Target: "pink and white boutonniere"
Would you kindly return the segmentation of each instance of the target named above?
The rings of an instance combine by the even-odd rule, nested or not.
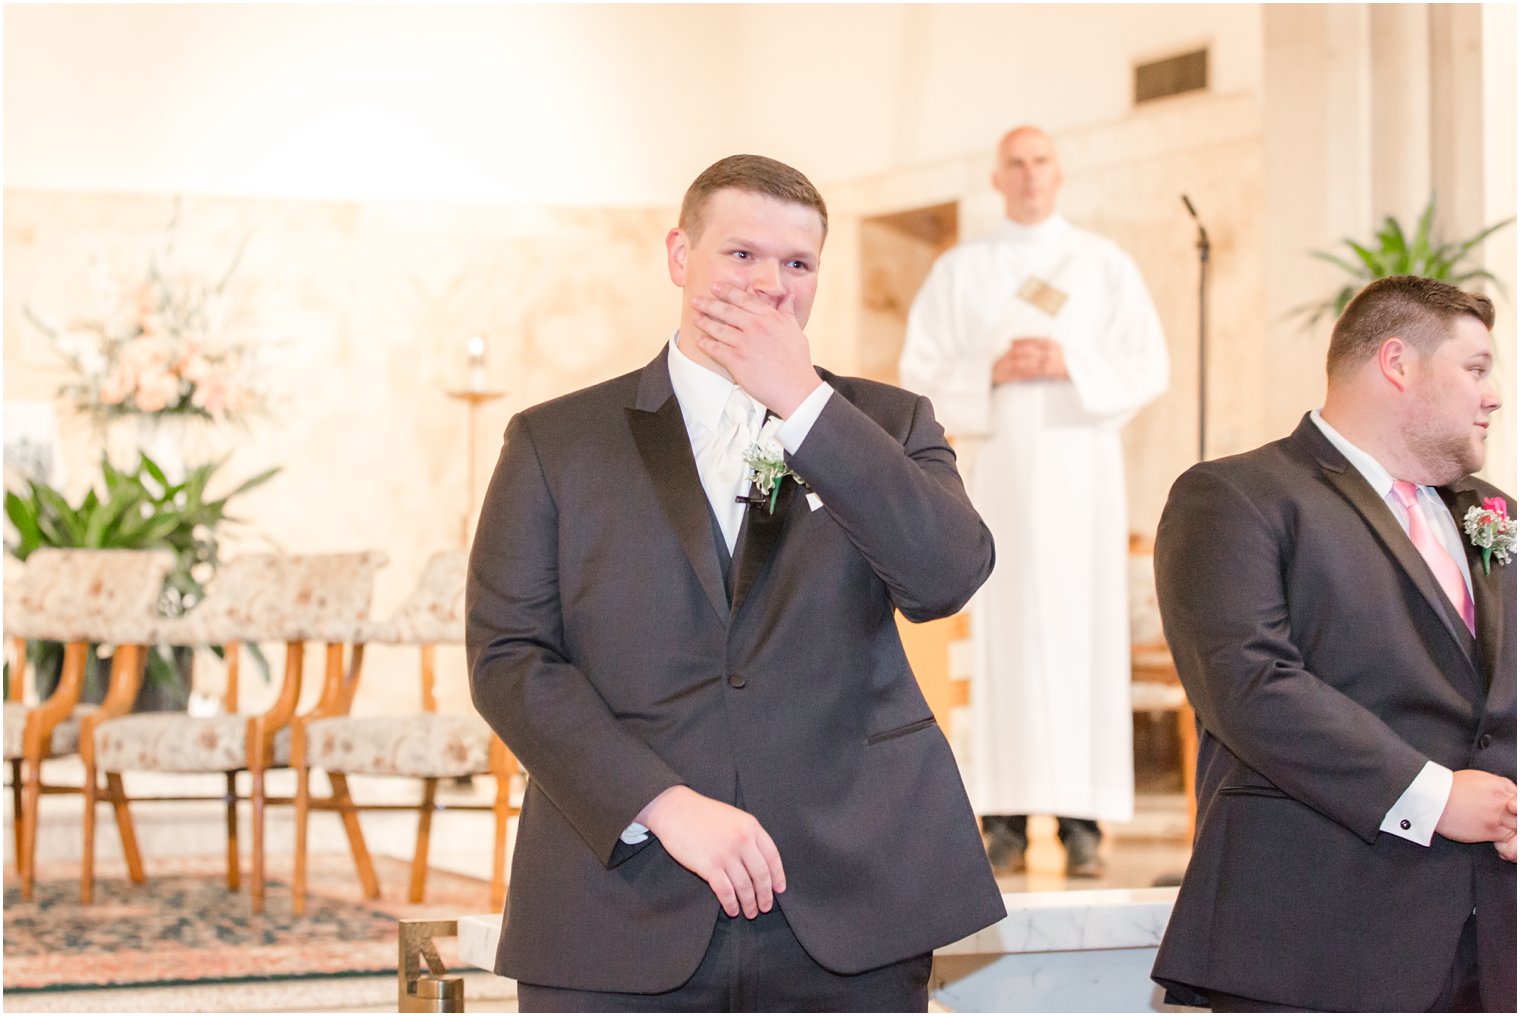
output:
[[[1481,550],[1485,575],[1489,574],[1491,557],[1497,557],[1501,565],[1507,564],[1516,549],[1517,531],[1517,521],[1508,517],[1506,501],[1502,497],[1486,498],[1480,506],[1471,507],[1464,518],[1463,527],[1472,544]]]

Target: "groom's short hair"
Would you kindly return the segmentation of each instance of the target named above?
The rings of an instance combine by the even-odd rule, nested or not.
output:
[[[825,239],[828,231],[828,214],[823,198],[806,176],[791,166],[763,156],[742,154],[723,158],[706,169],[692,182],[683,199],[678,225],[694,241],[701,233],[707,203],[711,196],[721,190],[732,189],[753,193],[813,209],[819,214]]]
[[[1427,356],[1452,335],[1451,324],[1462,315],[1474,317],[1491,331],[1494,321],[1494,308],[1491,300],[1483,294],[1468,292],[1448,283],[1424,277],[1403,275],[1381,278],[1366,286],[1348,304],[1334,326],[1327,356],[1327,374],[1333,378],[1374,356],[1387,338],[1398,336],[1415,348],[1421,356]]]

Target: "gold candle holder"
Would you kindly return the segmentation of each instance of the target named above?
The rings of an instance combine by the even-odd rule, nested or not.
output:
[[[461,522],[460,547],[467,549],[470,545],[472,522],[479,508],[476,474],[478,415],[481,406],[504,397],[505,391],[489,390],[485,367],[485,342],[482,336],[473,336],[467,341],[468,369],[465,387],[446,391],[447,397],[465,403],[467,416],[467,505]]]

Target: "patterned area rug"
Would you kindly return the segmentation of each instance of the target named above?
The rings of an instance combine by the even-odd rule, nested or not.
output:
[[[225,889],[225,870],[215,858],[152,863],[146,885],[133,885],[122,870],[103,870],[96,884],[96,902],[87,908],[78,901],[78,867],[43,867],[33,902],[24,903],[8,876],[4,902],[4,993],[126,986],[175,985],[396,973],[398,919],[448,918],[489,911],[489,886],[481,880],[430,870],[425,904],[405,903],[409,866],[392,858],[374,857],[383,895],[379,901],[364,901],[350,857],[313,857],[310,867],[306,915],[293,916],[288,881],[268,883],[265,914],[251,914],[246,888],[238,894]],[[453,967],[457,958],[449,954],[453,939],[439,942],[444,961]]]

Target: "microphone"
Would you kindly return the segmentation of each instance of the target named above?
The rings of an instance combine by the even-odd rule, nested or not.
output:
[[[1207,260],[1207,253],[1210,243],[1206,229],[1188,196],[1185,193],[1181,195],[1181,199],[1198,228],[1199,239],[1198,243],[1201,249],[1205,252],[1203,256]]]

